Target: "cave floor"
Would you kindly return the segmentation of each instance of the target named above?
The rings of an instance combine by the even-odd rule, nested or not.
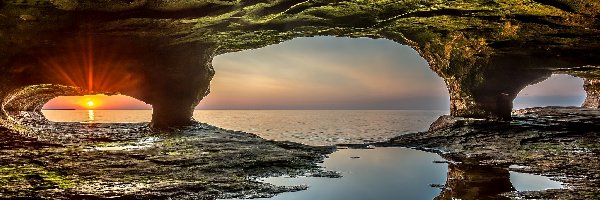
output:
[[[269,197],[279,193],[306,189],[306,186],[277,186],[256,181],[254,177],[263,177],[284,174],[318,175],[323,172],[316,164],[322,161],[325,155],[334,151],[333,147],[312,147],[294,143],[269,141],[248,133],[226,130],[205,124],[200,124],[175,130],[151,131],[146,124],[96,124],[37,122],[20,121],[24,124],[37,123],[33,127],[35,135],[18,134],[0,130],[0,199],[23,198],[50,199],[199,199]]]
[[[570,107],[546,107],[518,110],[513,112],[513,120],[509,122],[502,122],[446,117],[443,127],[425,132],[403,135],[378,145],[383,146],[400,146],[411,147],[437,153],[449,160],[465,164],[494,166],[506,168],[511,167],[511,171],[518,171],[549,176],[566,184],[566,189],[540,191],[536,192],[514,192],[501,194],[516,199],[600,199],[600,110],[587,109]]]

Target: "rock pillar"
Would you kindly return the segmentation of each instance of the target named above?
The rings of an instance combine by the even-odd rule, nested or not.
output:
[[[584,88],[587,94],[586,98],[582,106],[582,107],[589,108],[593,108],[597,109],[600,108],[600,79],[586,79],[584,83]]]
[[[156,54],[145,63],[150,69],[143,71],[145,77],[143,82],[142,99],[153,106],[152,126],[158,128],[188,125],[194,122],[192,117],[194,108],[209,92],[210,82],[214,74],[211,62],[214,55],[214,48],[202,44],[189,43],[185,44],[170,46],[157,50]]]

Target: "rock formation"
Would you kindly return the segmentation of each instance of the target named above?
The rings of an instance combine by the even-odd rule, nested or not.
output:
[[[429,62],[432,70],[445,80],[451,95],[451,112],[452,116],[509,119],[512,101],[520,90],[528,85],[543,80],[553,73],[575,74],[597,81],[599,68],[590,66],[600,66],[600,3],[593,0],[560,0],[556,1],[534,0],[423,1],[411,0],[403,1],[266,0],[196,0],[192,1],[140,0],[129,1],[115,0],[6,0],[0,3],[0,101],[3,107],[0,116],[5,122],[8,118],[5,111],[13,109],[39,109],[47,98],[68,93],[60,90],[32,90],[43,92],[43,97],[24,107],[10,105],[24,104],[28,98],[15,99],[10,96],[26,88],[50,87],[63,88],[79,87],[82,94],[119,93],[134,97],[152,105],[154,109],[153,125],[159,127],[190,124],[193,107],[209,92],[209,85],[214,72],[211,65],[212,58],[220,54],[262,47],[298,37],[325,36],[385,38],[413,47]],[[590,97],[585,106],[593,105],[598,93],[597,87],[586,87]]]
[[[587,94],[587,96],[582,106],[582,107],[589,108],[600,108],[600,79],[586,79],[584,83],[584,88]]]

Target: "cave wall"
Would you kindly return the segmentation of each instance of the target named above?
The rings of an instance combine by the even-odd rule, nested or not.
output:
[[[104,1],[84,0],[11,0],[0,2],[0,71],[3,77],[0,81],[0,99],[4,99],[17,89],[46,84],[81,88],[82,93],[122,93],[153,105],[153,126],[173,126],[190,124],[194,106],[209,92],[209,85],[214,73],[211,63],[213,57],[220,54],[262,47],[298,37],[321,36],[385,38],[414,48],[427,60],[432,70],[445,80],[450,93],[451,115],[464,117],[509,119],[513,100],[518,92],[528,85],[541,81],[557,71],[568,71],[596,81],[598,77],[597,69],[590,70],[581,66],[600,66],[600,3],[592,0],[528,1],[496,0],[474,1],[419,1],[415,0],[399,1],[337,1],[322,0],[316,1],[277,0],[251,1],[200,0],[194,1],[137,0],[133,1],[108,0]],[[598,87],[585,86],[590,96],[587,106],[593,104]],[[25,107],[9,107],[13,109],[40,109],[41,100]],[[89,66],[94,66],[93,75],[89,74]],[[6,119],[4,112],[0,117]]]

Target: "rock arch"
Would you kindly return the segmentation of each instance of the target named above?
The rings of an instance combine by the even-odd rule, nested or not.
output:
[[[153,105],[153,126],[161,127],[187,125],[192,123],[192,114],[194,106],[208,93],[210,81],[214,73],[211,62],[214,53],[214,47],[196,43],[188,43],[177,45],[169,45],[159,42],[138,40],[128,37],[118,37],[110,38],[76,34],[73,38],[59,40],[51,47],[61,51],[51,51],[45,47],[38,47],[26,50],[6,63],[9,67],[6,82],[2,86],[5,91],[17,91],[2,94],[6,110],[39,111],[44,103],[59,95],[110,94],[123,94]],[[25,97],[13,98],[14,94],[20,94],[25,91],[29,96]],[[47,90],[52,90],[51,94],[46,95]]]
[[[209,91],[209,85],[214,72],[210,62],[215,55],[247,49],[257,48],[298,37],[325,35],[351,37],[386,38],[415,48],[429,63],[432,70],[445,80],[451,95],[451,115],[465,117],[509,119],[514,97],[525,86],[542,80],[556,70],[569,70],[589,76],[591,80],[597,80],[598,68],[584,69],[580,66],[600,66],[600,45],[598,20],[600,4],[591,2],[583,8],[576,0],[567,0],[559,7],[538,2],[513,3],[499,0],[480,2],[453,1],[432,3],[424,1],[304,1],[282,0],[254,1],[172,1],[148,0],[129,2],[118,1],[62,0],[58,1],[5,1],[0,4],[0,70],[4,73],[0,84],[0,98],[5,99],[14,89],[43,84],[59,84],[84,88],[86,93],[122,93],[150,104],[154,107],[153,125],[158,127],[185,125],[192,122],[191,115],[193,108]],[[81,38],[90,39],[128,66],[109,70],[134,80],[127,87],[107,88],[82,87],[75,81],[66,83],[62,80],[50,79],[43,61],[61,60],[66,55],[85,55],[85,52],[70,49],[72,41]],[[594,102],[597,87],[587,87],[592,98],[589,102]],[[96,56],[98,52],[95,47],[90,55]]]
[[[45,118],[41,112],[41,109],[44,104],[51,99],[58,96],[73,95],[79,95],[83,93],[79,88],[70,86],[46,84],[41,84],[39,85],[34,85],[18,88],[8,92],[0,101],[0,125],[19,131],[26,131],[26,128],[20,127],[13,117],[15,114],[20,115],[22,111],[27,112],[27,116],[33,120],[42,120]]]

